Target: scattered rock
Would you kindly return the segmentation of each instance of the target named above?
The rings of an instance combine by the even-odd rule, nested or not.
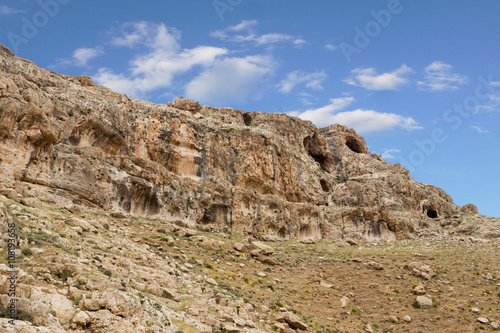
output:
[[[413,294],[418,295],[424,295],[426,292],[424,287],[420,285],[419,285],[412,289]]]
[[[234,249],[240,252],[244,252],[245,248],[245,245],[241,243],[235,243],[233,246]]]
[[[477,318],[477,321],[483,324],[488,324],[490,321],[486,318],[482,317],[478,317],[480,318]]]
[[[320,282],[320,286],[328,288],[333,288],[334,285],[331,283],[325,280],[321,280]]]
[[[496,322],[491,322],[490,325],[493,329],[498,330],[500,328],[500,324]]]
[[[432,308],[433,304],[433,302],[431,298],[427,296],[417,296],[415,305],[416,305],[417,308],[425,309]]]
[[[284,319],[288,324],[291,328],[305,330],[309,327],[298,317],[298,316],[291,312],[286,312],[288,313],[285,313]]]
[[[72,322],[80,326],[84,327],[89,323],[91,319],[89,315],[84,311],[80,311],[73,317]]]
[[[383,265],[377,262],[371,261],[373,262],[368,262],[364,264],[367,268],[375,270],[382,270],[384,269]]]
[[[343,296],[340,301],[341,303],[341,307],[344,308],[346,307],[349,300],[350,299],[346,296]]]
[[[222,323],[221,329],[222,333],[238,333],[242,331],[237,327],[227,323],[223,324]]]
[[[212,285],[218,285],[218,284],[215,279],[207,277],[205,280],[206,282]]]
[[[389,321],[393,323],[398,323],[399,321],[397,317],[392,315],[393,316],[389,316]]]
[[[113,212],[110,214],[113,218],[117,218],[122,219],[126,218],[126,215],[124,213],[120,212]]]
[[[162,297],[164,297],[168,299],[173,300],[177,302],[180,301],[180,296],[175,292],[171,290],[164,288],[162,290]]]
[[[418,262],[411,262],[410,264],[406,265],[405,264],[405,269],[409,270],[411,271],[413,275],[429,280],[436,274],[434,270],[428,265],[423,264]]]
[[[71,205],[73,206],[68,207],[68,209],[71,213],[76,214],[81,214],[81,212],[82,212],[80,207],[76,205]]]
[[[266,255],[271,255],[275,254],[275,250],[270,246],[265,244],[258,241],[252,241],[254,242],[250,243],[250,249],[252,250],[256,250],[260,251],[261,254]]]
[[[406,322],[411,322],[413,320],[409,315],[405,315],[402,319]]]
[[[262,263],[267,264],[272,266],[277,265],[277,263],[274,259],[266,257],[264,258],[262,258],[261,261]]]
[[[191,237],[196,235],[198,233],[195,230],[191,229],[182,229],[178,231],[177,232],[177,236],[180,237]]]
[[[2,194],[9,198],[13,200],[18,201],[20,200],[18,194],[14,189],[6,188],[1,188],[0,190],[0,194]]]

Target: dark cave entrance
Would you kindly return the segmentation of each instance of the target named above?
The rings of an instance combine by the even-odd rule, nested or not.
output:
[[[282,227],[278,232],[278,237],[283,239],[287,238],[287,231],[285,227]]]
[[[327,143],[325,139],[321,137],[316,133],[314,133],[313,136],[308,136],[303,139],[303,145],[308,155],[312,157],[315,161],[319,163],[322,170],[329,171],[333,168],[334,164],[333,158],[329,152]]]
[[[363,148],[362,146],[357,139],[351,136],[348,136],[346,140],[346,145],[353,151],[357,153],[363,153]]]
[[[427,217],[432,218],[433,218],[433,219],[438,217],[438,214],[436,210],[432,209],[428,209],[426,215],[427,213]]]
[[[243,119],[246,126],[250,126],[252,121],[252,119],[251,115],[247,113],[243,113]]]
[[[328,192],[330,191],[330,187],[327,181],[323,179],[320,179],[320,184],[322,188],[322,189],[324,192]]]

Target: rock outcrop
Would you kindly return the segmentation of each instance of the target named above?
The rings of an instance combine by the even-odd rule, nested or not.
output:
[[[21,198],[84,206],[134,215],[154,217],[201,229],[215,228],[252,235],[257,238],[265,236],[286,239],[352,238],[369,240],[410,238],[421,228],[436,224],[433,220],[450,217],[461,210],[446,193],[437,187],[416,182],[401,165],[387,162],[369,153],[365,141],[353,130],[340,125],[332,125],[318,130],[311,122],[282,114],[202,106],[192,100],[180,98],[165,106],[131,98],[95,84],[87,76],[75,77],[61,75],[39,68],[32,62],[17,57],[5,47],[0,46],[0,174],[4,187],[15,189]],[[469,214],[473,211],[470,207],[461,209]]]

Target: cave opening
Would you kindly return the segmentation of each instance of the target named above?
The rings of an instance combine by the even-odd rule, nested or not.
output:
[[[330,187],[328,183],[325,179],[320,179],[320,184],[322,188],[322,189],[324,192],[328,192],[330,191]]]
[[[427,212],[427,217],[432,218],[437,218],[438,216],[438,214],[436,210],[432,209],[428,209]]]
[[[333,158],[329,152],[326,140],[323,138],[318,136],[315,132],[313,136],[308,136],[303,139],[303,145],[308,155],[312,157],[315,161],[319,163],[322,170],[329,171],[333,168],[334,164]]]
[[[362,146],[357,139],[351,136],[348,136],[346,140],[346,145],[354,152],[359,153],[363,153],[363,149]]]
[[[243,113],[243,117],[244,123],[246,126],[250,126],[252,122],[252,118],[250,114],[246,113]]]
[[[287,237],[287,231],[285,227],[282,227],[278,232],[278,237],[284,239]]]

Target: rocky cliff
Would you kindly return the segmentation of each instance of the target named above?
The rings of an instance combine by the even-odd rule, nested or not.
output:
[[[351,130],[338,124],[319,129],[310,122],[283,114],[201,106],[190,100],[179,99],[173,103],[159,104],[134,99],[93,83],[89,76],[70,77],[39,68],[32,62],[19,58],[6,48],[0,46],[0,174],[3,187],[16,191],[19,200],[32,205],[39,201],[59,203],[66,206],[79,205],[132,215],[154,217],[205,230],[216,229],[249,234],[262,238],[300,239],[351,238],[365,240],[409,238],[423,228],[435,224],[435,220],[457,217],[461,210],[444,191],[434,186],[417,183],[402,166],[384,161],[379,155],[369,154],[364,139]],[[463,211],[477,213],[474,208]]]
[[[220,333],[386,331],[456,332],[484,328],[498,329],[498,293],[500,219],[481,216],[473,204],[457,207],[446,193],[434,186],[417,183],[401,165],[389,163],[368,152],[364,139],[345,126],[335,125],[319,129],[311,123],[288,115],[203,106],[187,98],[161,105],[133,99],[96,84],[88,76],[70,77],[43,70],[0,45],[0,332],[37,333],[90,333],[125,332],[148,333],[211,332]],[[469,295],[469,307],[465,307],[463,295]],[[12,326],[12,310],[17,321]]]

